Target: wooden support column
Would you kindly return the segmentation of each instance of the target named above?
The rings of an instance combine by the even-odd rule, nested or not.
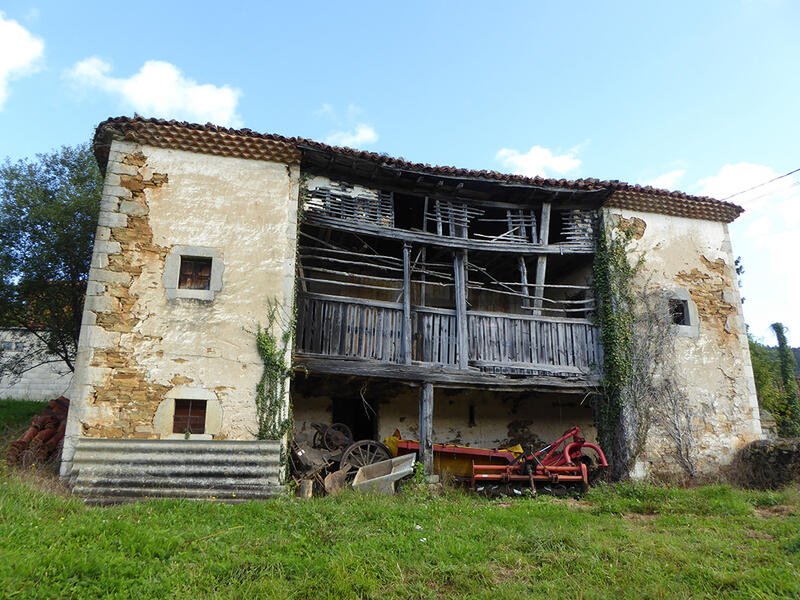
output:
[[[466,250],[456,250],[454,253],[454,274],[455,296],[457,322],[457,364],[460,369],[468,369],[469,354],[468,331],[466,311],[466,261],[467,257]]]
[[[410,365],[412,361],[412,347],[411,342],[412,338],[411,319],[411,274],[410,261],[411,247],[410,243],[406,242],[403,247],[403,348],[403,362]]]
[[[536,283],[534,295],[538,298],[534,300],[534,306],[533,315],[541,315],[542,303],[541,299],[544,294],[544,288],[547,263],[547,255],[540,255],[537,260],[536,279]],[[539,243],[546,246],[549,242],[549,231],[551,204],[548,202],[544,202],[542,208],[540,227]]]
[[[526,261],[524,256],[520,255],[518,259],[522,288],[521,288],[523,296],[529,296],[529,291],[528,282]],[[530,299],[526,297],[522,301],[522,307],[530,307]]]
[[[418,459],[424,466],[424,471],[427,476],[433,474],[433,430],[432,422],[433,416],[433,411],[434,389],[432,384],[427,382],[422,384],[420,390],[419,413],[419,436],[420,450]]]

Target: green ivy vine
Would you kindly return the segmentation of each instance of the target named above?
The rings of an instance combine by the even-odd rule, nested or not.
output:
[[[629,228],[610,228],[604,223],[600,224],[593,270],[593,285],[598,302],[597,323],[600,328],[600,340],[604,355],[602,388],[594,403],[594,418],[600,444],[618,467],[619,472],[627,466],[619,464],[625,440],[620,439],[623,434],[620,425],[626,400],[626,391],[632,382],[634,365],[633,344],[635,315],[634,310],[635,301],[632,283],[641,262],[631,266],[628,256],[628,246],[635,232]]]
[[[267,312],[265,325],[258,323],[255,337],[258,352],[264,366],[262,375],[256,389],[257,438],[261,440],[280,440],[292,429],[293,421],[290,404],[286,417],[283,417],[284,403],[288,380],[292,375],[291,365],[287,360],[294,335],[295,322],[294,318],[285,318],[279,303],[273,300],[267,303]],[[278,335],[274,333],[276,329],[280,331]]]

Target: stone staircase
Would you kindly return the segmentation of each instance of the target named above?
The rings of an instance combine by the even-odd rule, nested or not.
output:
[[[280,442],[272,441],[139,440],[80,438],[76,447],[70,479],[73,494],[92,504],[112,504],[158,498],[183,498],[231,503],[271,498],[285,489],[279,484],[280,462]]]

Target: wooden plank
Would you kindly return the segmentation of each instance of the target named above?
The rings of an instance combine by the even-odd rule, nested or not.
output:
[[[529,296],[528,279],[526,261],[524,256],[520,255],[518,258],[521,282],[522,286],[521,291],[524,296]],[[530,298],[523,298],[522,303],[522,307],[530,307]]]
[[[542,246],[547,246],[549,242],[549,235],[551,204],[545,201],[542,206],[542,214],[540,223],[539,242]],[[547,263],[546,256],[540,256],[537,260],[535,296],[542,297],[544,293],[545,278]],[[540,313],[542,305],[541,300],[534,300],[534,308]],[[535,310],[534,314],[538,314]]]
[[[511,242],[483,241],[470,238],[452,237],[430,233],[366,225],[366,224],[342,220],[330,219],[309,215],[305,223],[321,227],[347,231],[353,233],[360,233],[377,237],[399,240],[423,245],[493,252],[524,254],[533,256],[555,254],[561,255],[586,254],[594,254],[593,248],[577,248],[562,244],[537,244],[518,242]]]
[[[563,390],[584,391],[599,385],[599,378],[596,373],[580,374],[565,374],[561,376],[549,374],[523,378],[511,378],[479,372],[467,371],[456,368],[421,364],[404,365],[373,360],[337,358],[310,355],[303,353],[296,355],[294,365],[296,369],[306,369],[310,372],[387,379],[402,382],[428,382],[438,385],[473,386],[477,388],[500,389]],[[547,365],[543,365],[541,371],[548,372]]]
[[[410,270],[410,262],[411,246],[408,242],[403,244],[403,266],[404,270],[403,281],[403,312],[404,316],[403,325],[403,355],[405,364],[410,364],[412,360],[411,339],[412,339],[411,320],[411,293]]]
[[[359,304],[369,306],[381,307],[402,310],[404,304],[398,303],[360,298],[314,293],[308,293],[304,292],[297,295],[300,297],[315,300],[321,300],[327,302],[332,302],[346,304]]]
[[[419,412],[419,437],[420,449],[418,458],[423,465],[425,473],[429,475],[433,474],[433,462],[434,458],[433,447],[433,413],[434,389],[432,383],[424,383],[421,387],[420,391]]]
[[[499,367],[528,370],[541,370],[580,374],[588,371],[574,366],[562,365],[555,366],[547,363],[536,363],[509,361],[493,361],[475,360],[470,362],[470,366],[487,367]]]
[[[468,366],[468,335],[466,315],[466,272],[465,268],[466,260],[466,251],[454,251],[454,269],[455,297],[457,321],[457,358],[459,367],[465,370]]]

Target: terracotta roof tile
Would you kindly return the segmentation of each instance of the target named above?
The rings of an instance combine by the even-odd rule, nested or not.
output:
[[[100,123],[96,130],[94,141],[95,153],[101,166],[105,165],[112,135],[143,144],[210,154],[291,163],[301,162],[303,146],[325,151],[332,151],[390,167],[434,175],[471,178],[482,180],[581,190],[607,189],[612,193],[603,206],[716,221],[731,222],[743,212],[742,208],[729,202],[646,186],[633,185],[615,180],[581,179],[573,180],[532,177],[488,171],[415,163],[383,154],[333,146],[307,139],[260,133],[247,129],[231,129],[210,124],[205,125],[157,119],[115,117]]]

